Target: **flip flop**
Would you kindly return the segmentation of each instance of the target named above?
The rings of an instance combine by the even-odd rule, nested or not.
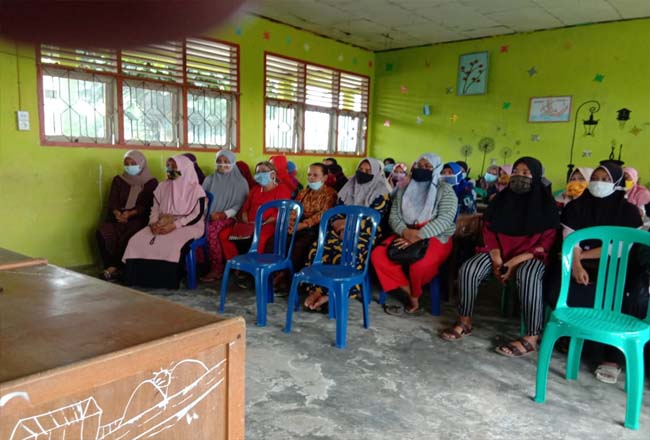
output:
[[[515,341],[505,344],[498,346],[495,350],[497,353],[507,357],[513,358],[522,357],[528,356],[536,351],[535,347],[523,338],[522,338],[515,342],[520,342],[520,343],[526,351],[521,351],[518,347],[514,345]]]
[[[402,306],[396,305],[385,305],[384,304],[383,309],[385,313],[394,316],[400,316],[404,313],[404,309]]]
[[[594,372],[596,379],[604,383],[611,384],[616,384],[619,376],[622,370],[618,367],[609,365],[599,365]]]

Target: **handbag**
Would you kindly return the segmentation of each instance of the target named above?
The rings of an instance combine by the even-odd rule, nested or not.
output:
[[[411,244],[405,248],[401,248],[397,246],[395,240],[390,244],[387,250],[387,255],[390,260],[400,264],[411,264],[423,258],[426,253],[429,243],[429,239],[423,239]]]

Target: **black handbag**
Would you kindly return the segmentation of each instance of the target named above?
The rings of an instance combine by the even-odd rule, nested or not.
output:
[[[412,244],[405,248],[398,247],[395,239],[390,245],[387,250],[387,255],[390,260],[400,264],[411,264],[423,258],[428,248],[429,239],[422,239]]]

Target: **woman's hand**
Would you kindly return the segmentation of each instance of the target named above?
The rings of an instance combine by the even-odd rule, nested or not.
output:
[[[410,243],[414,243],[421,240],[422,239],[419,234],[419,230],[407,228],[403,231],[402,236],[403,239]]]
[[[157,235],[159,234],[159,230],[160,228],[157,223],[153,223],[149,225],[149,226],[151,230],[152,234]]]
[[[572,275],[577,284],[581,284],[585,286],[589,284],[589,276],[587,272],[582,265],[578,262],[573,264]]]
[[[223,220],[227,218],[226,214],[223,212],[215,212],[210,215],[210,220],[213,221],[218,221]]]
[[[174,229],[175,231],[176,227],[175,223],[172,222],[158,227],[158,233],[162,235],[165,235],[171,233]]]
[[[398,237],[393,241],[394,245],[400,249],[404,249],[411,245],[412,243],[405,239],[400,237]]]

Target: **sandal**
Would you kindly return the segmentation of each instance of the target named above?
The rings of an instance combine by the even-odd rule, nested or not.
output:
[[[523,357],[528,355],[536,351],[536,348],[529,342],[525,338],[521,338],[517,341],[514,341],[509,343],[498,346],[495,351],[499,354],[504,356],[513,358],[516,357]],[[521,351],[518,347],[514,345],[514,342],[519,342],[523,347],[526,351]]]
[[[385,305],[384,304],[383,309],[385,313],[394,316],[401,316],[404,310],[402,306],[396,305]]]
[[[444,330],[440,333],[440,336],[443,340],[453,342],[461,339],[472,334],[473,328],[472,326],[468,326],[459,321],[458,321],[449,328]],[[458,332],[456,329],[456,327],[460,327],[462,331]]]
[[[116,282],[119,276],[119,272],[117,270],[115,271],[110,271],[106,269],[100,274],[99,278],[105,281],[110,282]]]
[[[604,383],[611,384],[616,384],[619,376],[622,370],[618,366],[600,364],[594,372],[596,379]]]

